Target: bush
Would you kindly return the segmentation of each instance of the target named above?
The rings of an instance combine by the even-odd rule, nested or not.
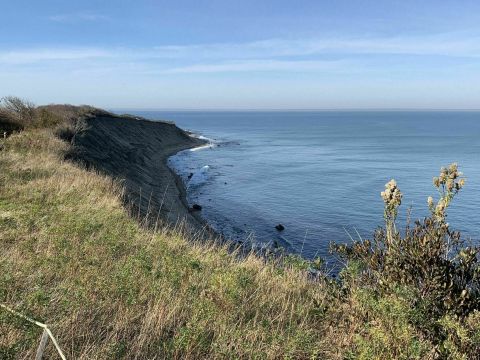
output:
[[[53,128],[58,137],[70,142],[74,134],[77,122],[84,118],[107,115],[111,116],[112,114],[104,110],[85,105],[79,106],[67,105],[69,104],[57,105],[53,104],[36,107],[32,102],[13,96],[7,96],[0,99],[0,135],[3,136],[3,132],[10,134],[15,131],[20,131],[29,128]]]
[[[348,245],[333,245],[333,249],[348,261],[354,260],[356,265],[360,264],[361,270],[356,281],[365,287],[373,289],[381,296],[391,294],[399,287],[410,288],[414,295],[411,303],[422,315],[412,321],[425,337],[435,343],[440,354],[453,354],[446,345],[448,339],[450,346],[456,343],[449,340],[453,336],[445,326],[445,319],[455,319],[457,327],[462,327],[471,316],[480,310],[480,281],[479,248],[470,246],[462,239],[459,232],[453,231],[447,221],[447,210],[453,199],[466,183],[455,163],[446,168],[442,168],[439,177],[434,178],[434,184],[439,192],[439,200],[435,203],[432,197],[427,198],[431,215],[421,221],[416,221],[413,227],[407,224],[404,237],[397,230],[395,222],[402,195],[394,179],[386,184],[386,190],[381,194],[385,204],[385,227],[376,231],[373,240],[358,241]],[[472,351],[480,351],[480,340],[466,348]]]
[[[59,126],[55,129],[55,135],[62,140],[66,141],[67,142],[71,142],[75,134],[75,130],[74,125],[66,123]]]
[[[8,113],[11,121],[19,125],[24,128],[29,126],[33,124],[36,119],[35,108],[34,104],[26,100],[13,96],[5,96],[0,101],[0,107],[4,113]]]
[[[410,305],[410,292],[405,289],[396,289],[389,294],[380,295],[369,289],[359,288],[352,293],[351,300],[354,305],[352,309],[352,315],[363,320],[359,332],[353,339],[354,351],[350,356],[355,359],[418,359],[425,358],[432,347],[431,343],[422,338],[415,328],[411,321],[417,316],[417,310]]]
[[[36,127],[40,127],[47,128],[57,126],[63,122],[65,122],[64,121],[63,117],[59,114],[49,110],[44,107],[40,107],[36,109]]]
[[[22,130],[26,128],[41,128],[70,127],[70,123],[72,123],[78,118],[90,112],[94,112],[96,109],[87,106],[77,107],[69,105],[51,105],[35,107],[33,103],[15,96],[7,96],[0,99],[0,130],[9,132]]]
[[[3,136],[3,133],[11,134],[13,132],[23,130],[23,126],[14,115],[4,109],[0,108],[0,136],[4,137]]]

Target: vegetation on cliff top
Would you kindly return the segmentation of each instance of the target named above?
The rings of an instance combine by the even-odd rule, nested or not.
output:
[[[433,215],[410,226],[401,234],[395,222],[402,195],[396,183],[390,182],[384,192],[386,226],[375,233],[373,240],[332,247],[347,263],[337,281],[321,274],[314,277],[306,270],[314,265],[295,256],[270,260],[252,254],[241,258],[229,252],[225,246],[197,242],[182,232],[181,226],[151,230],[143,227],[122,205],[119,182],[64,160],[70,145],[56,136],[72,116],[78,116],[86,109],[60,106],[32,107],[32,118],[20,120],[20,130],[1,142],[0,160],[0,301],[31,317],[49,324],[68,358],[82,359],[143,358],[214,358],[385,359],[439,358],[472,359],[480,353],[480,322],[478,249],[465,243],[446,221],[448,207],[465,182],[456,165],[443,169],[433,183],[439,190],[439,199],[427,201]],[[40,329],[0,309],[0,359],[32,358],[42,334]],[[10,119],[17,116],[16,110],[4,106],[1,110]],[[47,348],[50,358],[57,356],[51,344]],[[39,122],[41,117],[56,120]]]

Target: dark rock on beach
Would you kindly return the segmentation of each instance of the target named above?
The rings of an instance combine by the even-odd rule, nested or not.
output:
[[[202,206],[197,204],[193,204],[192,206],[192,210],[199,211],[203,210],[202,209]]]

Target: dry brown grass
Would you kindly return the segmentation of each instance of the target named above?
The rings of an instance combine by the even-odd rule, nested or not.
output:
[[[36,130],[13,136],[7,140],[7,151],[1,152],[0,231],[2,251],[0,255],[0,300],[20,311],[49,324],[69,358],[85,359],[138,358],[178,358],[187,359],[210,358],[310,358],[319,354],[326,348],[322,335],[324,330],[321,318],[330,301],[326,285],[311,282],[305,273],[292,268],[280,268],[253,255],[241,259],[218,245],[201,243],[185,239],[180,231],[163,228],[156,233],[141,227],[123,209],[121,199],[121,188],[109,178],[79,168],[61,159],[67,145],[53,137],[50,131]],[[39,338],[39,330],[0,311],[0,354],[14,358],[32,357]]]

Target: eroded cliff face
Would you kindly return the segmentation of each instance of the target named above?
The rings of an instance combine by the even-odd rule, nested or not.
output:
[[[148,214],[152,222],[159,218],[172,224],[184,220],[191,229],[199,228],[200,223],[188,210],[185,203],[185,194],[176,177],[166,164],[167,158],[180,150],[201,145],[203,141],[192,137],[172,123],[160,121],[151,121],[130,116],[118,116],[106,113],[99,113],[84,117],[75,123],[75,132],[71,141],[73,146],[70,158],[81,163],[122,181],[125,187],[125,200],[127,205],[140,214],[143,218]]]

